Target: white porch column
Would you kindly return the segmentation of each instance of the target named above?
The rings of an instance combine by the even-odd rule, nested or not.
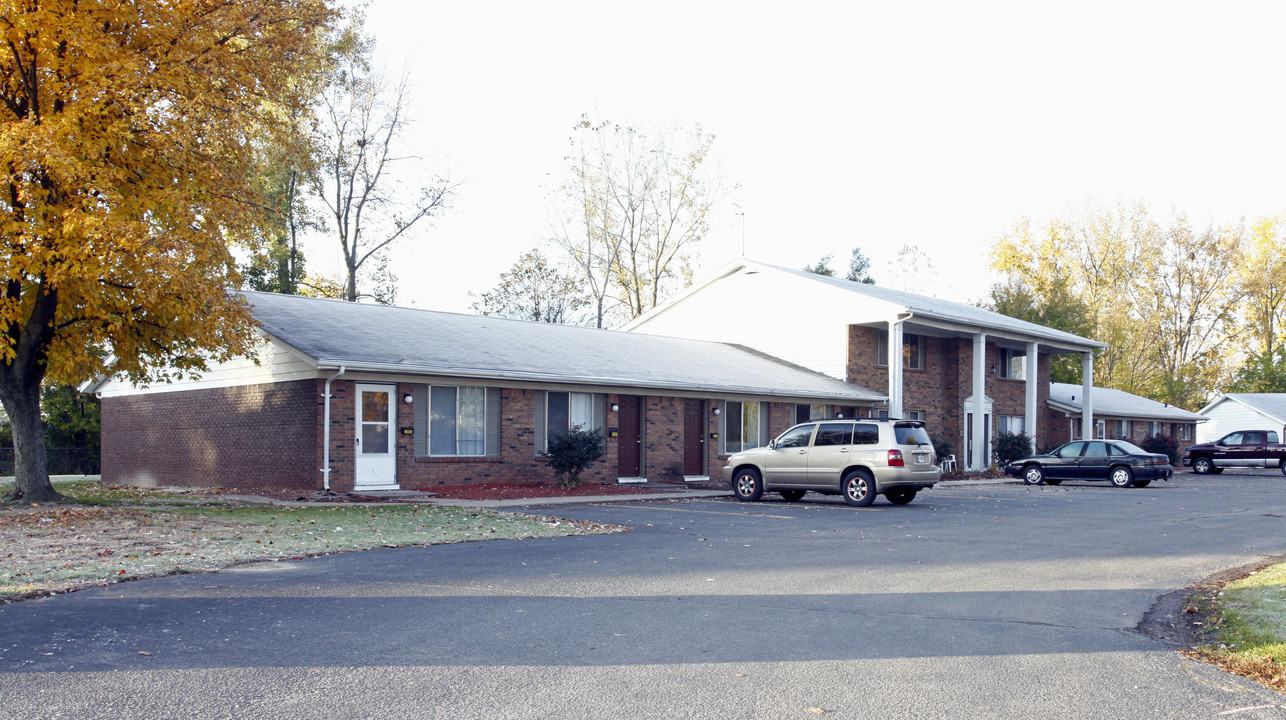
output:
[[[903,386],[904,382],[903,353],[903,325],[901,321],[894,320],[889,322],[888,339],[888,357],[889,379],[888,391],[889,405],[889,416],[893,418],[901,418],[903,411]]]
[[[1040,443],[1038,439],[1038,394],[1040,382],[1038,376],[1038,344],[1034,342],[1028,342],[1026,350],[1026,364],[1025,431],[1032,439],[1033,446],[1032,451],[1036,453],[1040,452]]]
[[[1082,402],[1081,439],[1090,439],[1094,437],[1094,424],[1092,400],[1093,378],[1093,351],[1082,352],[1083,379],[1082,392]]]
[[[985,333],[977,333],[973,339],[972,380],[973,415],[972,422],[972,461],[968,469],[972,471],[982,471],[990,466],[990,458],[986,457],[988,444],[985,435],[985,427],[984,418],[986,410],[985,375]]]

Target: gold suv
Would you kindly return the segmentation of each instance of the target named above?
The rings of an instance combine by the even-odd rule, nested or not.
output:
[[[911,502],[920,490],[934,487],[941,477],[931,441],[922,420],[836,419],[811,421],[790,428],[764,447],[743,451],[730,456],[722,472],[724,481],[730,483],[738,499],[749,502],[759,500],[764,492],[777,492],[788,501],[799,500],[808,490],[825,494],[841,494],[849,505],[869,506],[877,495],[883,495],[893,504],[902,505]]]

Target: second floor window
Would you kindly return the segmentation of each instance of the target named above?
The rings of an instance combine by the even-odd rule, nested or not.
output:
[[[999,377],[1016,380],[1027,380],[1027,367],[1025,351],[1000,348]]]
[[[910,333],[903,333],[903,368],[921,370],[925,369],[925,347],[924,336]],[[876,365],[881,366],[888,366],[888,331],[877,331],[876,344]]]

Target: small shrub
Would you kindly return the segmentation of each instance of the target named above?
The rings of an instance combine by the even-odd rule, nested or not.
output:
[[[1005,432],[997,435],[993,443],[993,456],[996,464],[1002,468],[1009,463],[1032,455],[1033,442],[1030,436],[1022,433],[1011,433]]]
[[[944,460],[954,452],[954,448],[950,441],[937,439],[933,439],[932,443],[934,448],[936,458],[940,462]]]
[[[606,453],[602,433],[597,430],[587,430],[573,426],[562,432],[552,433],[548,437],[547,461],[559,478],[559,482],[565,485],[577,485],[581,483],[580,474]]]
[[[1145,437],[1139,444],[1141,448],[1149,452],[1162,454],[1166,455],[1170,458],[1171,464],[1177,464],[1180,459],[1180,451],[1177,442],[1170,436],[1163,434],[1158,434]]]

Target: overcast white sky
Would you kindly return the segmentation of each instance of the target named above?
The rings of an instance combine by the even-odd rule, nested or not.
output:
[[[930,294],[968,302],[985,296],[987,252],[992,240],[1022,216],[1047,218],[1094,200],[1145,199],[1160,216],[1173,205],[1199,226],[1286,212],[1286,68],[1280,47],[1286,28],[1286,3],[1276,2],[822,2],[771,3],[691,0],[635,2],[425,2],[421,0],[370,0],[367,30],[377,39],[377,55],[390,70],[409,69],[414,87],[412,151],[462,183],[453,208],[397,251],[398,304],[467,313],[470,291],[483,292],[526,250],[548,235],[551,190],[559,183],[571,125],[583,112],[642,128],[700,123],[717,137],[714,146],[729,182],[741,186],[719,206],[700,253],[707,272],[741,254],[742,226],[733,203],[745,211],[745,251],[753,259],[799,268],[831,252],[842,270],[854,245],[867,251],[878,283],[886,262],[906,243],[930,255],[941,276]]]

